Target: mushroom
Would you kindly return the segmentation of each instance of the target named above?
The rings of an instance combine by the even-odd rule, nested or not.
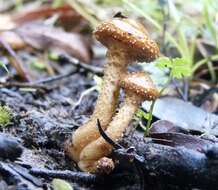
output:
[[[156,99],[158,97],[159,93],[148,74],[143,72],[137,72],[133,73],[127,74],[121,82],[121,86],[125,92],[125,99],[122,106],[119,111],[114,117],[105,132],[113,141],[117,141],[122,137],[123,133],[132,119],[132,118],[142,102],[147,99],[148,101]],[[111,159],[105,157],[111,153],[113,147],[105,141],[103,137],[99,137],[98,139],[92,142],[85,147],[82,151],[80,155],[80,160],[78,164],[81,170],[94,173],[110,172],[114,167],[112,163]]]
[[[97,101],[95,109],[89,121],[77,129],[72,136],[71,142],[67,141],[66,150],[67,154],[75,161],[78,161],[80,153],[85,146],[99,137],[98,131],[96,127],[96,121],[98,118],[101,122],[102,128],[105,130],[112,118],[116,109],[116,105],[118,98],[120,88],[119,85],[120,80],[123,74],[125,74],[127,69],[128,64],[137,61],[145,61],[149,62],[153,60],[158,56],[159,52],[158,46],[154,41],[150,39],[146,30],[143,25],[133,20],[125,18],[112,18],[114,19],[104,22],[95,30],[94,35],[98,41],[108,48],[107,55],[108,62],[106,65],[104,70],[103,87]]]

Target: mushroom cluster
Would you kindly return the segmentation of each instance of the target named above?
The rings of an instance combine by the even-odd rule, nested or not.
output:
[[[137,61],[142,61],[149,62],[153,60],[158,56],[159,52],[158,46],[153,40],[149,38],[148,33],[144,27],[144,26],[134,20],[125,18],[114,18],[114,19],[104,22],[98,27],[94,33],[94,35],[98,41],[108,48],[107,55],[108,62],[105,67],[104,72],[103,87],[97,101],[95,109],[88,122],[81,126],[73,133],[72,138],[67,144],[66,149],[67,154],[75,161],[77,162],[81,170],[94,173],[103,172],[109,173],[114,167],[112,159],[106,158],[110,153],[112,148],[100,135],[97,128],[97,119],[99,119],[102,127],[105,132],[111,139],[115,141],[119,140],[143,100],[152,100],[158,97],[158,92],[148,74],[143,72],[131,73],[127,73],[127,67],[128,65]],[[115,114],[120,88],[123,88],[126,94],[125,100],[118,113]]]

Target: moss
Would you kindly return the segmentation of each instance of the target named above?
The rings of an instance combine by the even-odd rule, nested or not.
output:
[[[11,122],[12,118],[12,114],[10,108],[6,106],[0,106],[0,124],[1,126],[5,126],[9,124]]]

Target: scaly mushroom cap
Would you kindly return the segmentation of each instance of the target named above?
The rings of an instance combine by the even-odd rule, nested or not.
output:
[[[133,92],[147,100],[153,100],[159,97],[159,92],[148,74],[144,72],[134,72],[136,73],[131,73],[127,74],[121,82],[121,87],[126,90],[124,91],[129,91]]]
[[[97,40],[101,42],[104,46],[108,47],[108,48],[116,46],[116,45],[122,49],[122,51],[126,51],[127,53],[133,61],[144,61],[149,62],[153,60],[158,57],[159,53],[159,49],[156,43],[151,39],[150,38],[147,31],[143,25],[136,21],[131,19],[123,18],[114,18],[114,19],[104,22],[99,26],[97,28],[94,33],[95,36]]]

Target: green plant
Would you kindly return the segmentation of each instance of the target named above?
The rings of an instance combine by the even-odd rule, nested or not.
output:
[[[214,4],[218,3],[216,1],[208,0],[204,0],[203,5],[203,10],[204,20],[205,28],[208,32],[210,36],[210,37],[214,44],[216,48],[217,53],[218,51],[218,39],[216,27],[215,21],[216,19],[216,14],[218,10],[218,7]]]
[[[167,80],[162,84],[159,92],[160,96],[161,96],[164,91],[168,86],[170,83],[172,79],[176,79],[180,80],[185,77],[189,77],[191,74],[191,68],[187,60],[186,60],[182,58],[175,58],[161,57],[154,62],[154,65],[159,69],[167,73]],[[143,129],[145,132],[145,136],[147,136],[151,127],[151,123],[153,115],[153,111],[156,100],[155,100],[153,101],[152,102],[149,110],[148,113],[146,113],[142,110],[140,109],[136,114],[136,120],[144,118],[147,122],[145,127],[143,125],[141,122],[140,125]]]
[[[214,55],[202,55],[205,57],[201,60],[195,60],[194,54],[196,51],[197,40],[198,36],[203,36],[205,32],[210,34],[209,36],[210,41],[213,41],[217,50],[218,44],[218,39],[216,34],[215,21],[215,16],[218,9],[216,5],[217,1],[205,0],[201,0],[200,5],[198,9],[199,13],[203,12],[203,18],[201,13],[197,18],[190,16],[183,7],[186,3],[182,3],[178,1],[171,1],[167,0],[163,1],[139,1],[135,2],[127,0],[123,0],[124,5],[126,5],[127,9],[136,14],[144,17],[148,23],[156,29],[156,34],[162,38],[165,38],[165,44],[169,43],[171,48],[175,48],[179,54],[181,58],[185,59],[190,66],[192,71],[190,78],[192,78],[195,72],[202,64],[206,64],[207,66],[213,82],[216,82],[216,74],[212,63],[210,57],[216,57],[217,53]],[[161,8],[163,13],[163,17],[169,16],[167,19],[161,19],[160,13]],[[192,5],[193,6],[195,5],[195,1],[191,1]],[[167,28],[162,26],[167,25]]]
[[[30,67],[34,70],[41,72],[41,71],[45,71],[46,70],[46,66],[45,65],[42,61],[42,60],[33,59],[31,63],[30,62]]]
[[[190,58],[191,58],[192,51],[189,51],[188,44],[187,40],[185,36],[184,31],[182,31],[181,22],[182,18],[181,16],[174,5],[171,1],[166,1],[170,4],[168,4],[170,12],[172,15],[173,20],[172,21],[172,25],[176,26],[175,27],[176,32],[178,35],[177,39],[176,40],[175,36],[168,31],[165,31],[166,35],[166,39],[176,48],[182,57],[187,58],[188,61],[189,59],[189,64],[191,64]],[[149,14],[151,12],[146,12],[140,7],[134,4],[127,0],[123,0],[124,3],[133,11],[144,17],[151,25],[157,29],[158,33],[162,34],[164,29],[162,26],[162,23],[161,23],[157,21]]]
[[[12,114],[10,108],[6,106],[0,106],[0,124],[1,126],[5,126],[11,123],[12,118]]]

